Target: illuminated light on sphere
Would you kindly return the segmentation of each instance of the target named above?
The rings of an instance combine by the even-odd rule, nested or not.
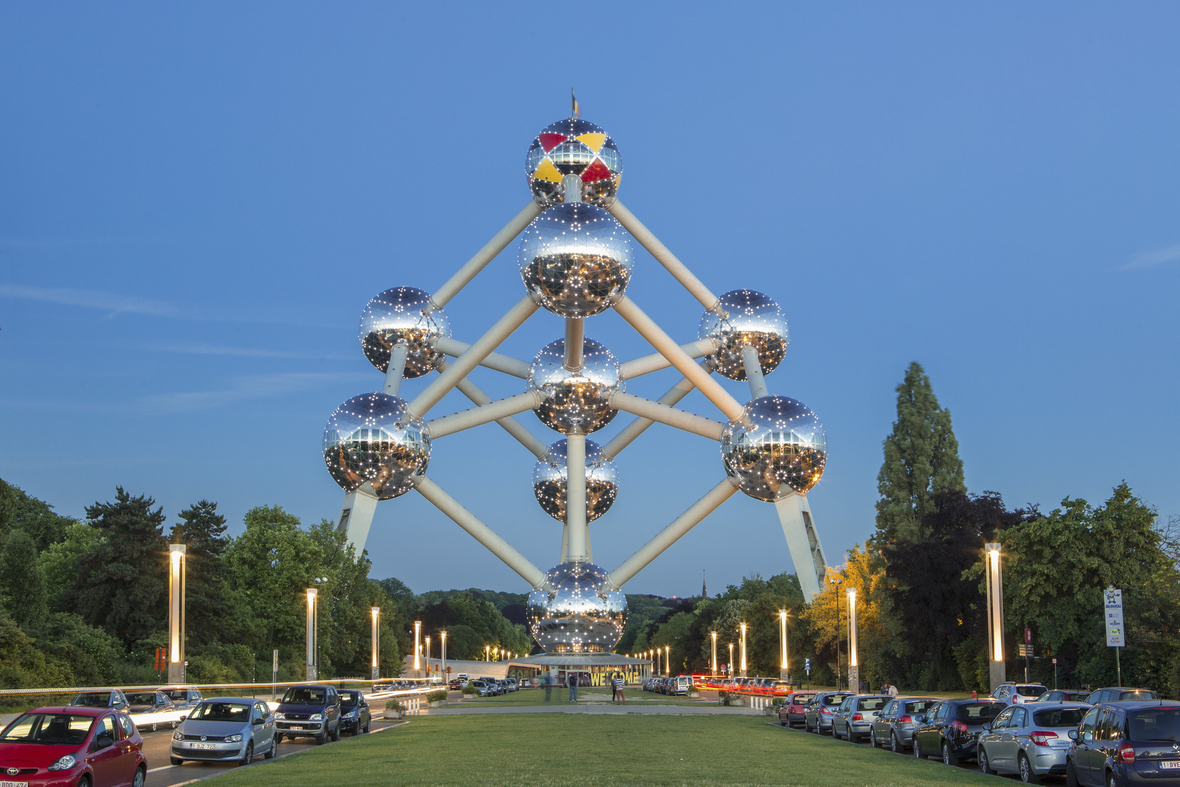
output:
[[[535,463],[533,478],[533,489],[538,502],[544,511],[562,523],[566,523],[567,482],[568,478],[567,457],[567,441],[563,439],[552,444],[546,455]],[[617,496],[618,487],[616,465],[604,457],[598,444],[586,439],[586,480],[587,522],[598,519],[610,509]]]
[[[562,180],[567,175],[577,175],[582,182],[582,202],[608,208],[614,201],[622,175],[622,160],[614,141],[604,130],[594,124],[579,118],[568,118],[549,125],[538,134],[526,154],[526,177],[535,202],[543,208],[562,203],[564,199]]]
[[[401,287],[384,291],[369,301],[362,313],[360,328],[360,338],[365,355],[373,366],[383,372],[387,371],[392,349],[399,342],[408,346],[404,378],[415,378],[428,373],[442,354],[434,349],[434,342],[440,337],[450,337],[451,333],[448,318],[441,309],[426,313],[430,295],[419,288]]]
[[[371,482],[378,499],[386,500],[400,496],[412,488],[414,478],[425,473],[430,458],[431,448],[429,433],[422,421],[408,415],[406,401],[380,392],[353,397],[338,407],[329,418],[323,437],[323,454],[328,470],[337,484],[347,491],[353,491],[366,482]]]
[[[812,489],[822,476],[827,456],[826,436],[815,414],[803,404],[787,397],[773,395],[754,400],[746,405],[740,419],[724,428],[720,444],[722,457],[728,476],[742,492],[758,500],[774,501],[784,498],[793,492],[804,493]]]
[[[560,339],[545,346],[537,355],[531,367],[528,386],[546,397],[544,402],[534,411],[545,425],[564,434],[588,434],[603,428],[614,418],[618,411],[609,407],[608,402],[613,392],[623,390],[624,384],[620,377],[618,361],[608,349],[593,339],[585,338],[583,345],[583,367],[575,372],[564,368],[565,340]]]
[[[522,279],[531,297],[548,311],[563,317],[586,317],[601,313],[610,307],[613,297],[624,292],[631,276],[633,263],[631,237],[605,209],[581,203],[566,203],[547,209],[524,230],[519,248],[518,260]]]
[[[783,359],[789,342],[787,323],[778,304],[766,295],[752,290],[741,289],[725,293],[718,298],[728,317],[723,320],[712,312],[706,312],[700,321],[698,335],[700,339],[711,338],[718,342],[719,350],[710,357],[719,373],[732,380],[743,381],[747,379],[742,356],[742,347],[751,346],[757,351],[760,366],[764,375],[776,369]]]
[[[540,646],[548,653],[594,653],[611,651],[621,639],[626,621],[627,602],[623,593],[609,586],[606,572],[592,563],[574,562],[560,564],[546,573],[546,584],[530,593],[527,610],[531,633]]]

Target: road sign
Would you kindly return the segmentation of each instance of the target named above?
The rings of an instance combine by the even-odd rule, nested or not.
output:
[[[1024,644],[1018,644],[1019,652],[1018,656],[1025,657],[1033,657],[1035,654],[1033,646]]]
[[[166,667],[166,655],[167,649],[162,647],[155,648],[155,669],[158,671],[163,671]]]
[[[1107,642],[1108,647],[1125,647],[1125,636],[1123,622],[1123,607],[1121,590],[1111,587],[1104,591],[1105,622]]]
[[[805,658],[805,671],[809,673],[811,668],[811,665],[810,658]]]
[[[1024,639],[1025,643],[1032,644],[1032,633],[1030,628],[1026,626],[1024,632]]]

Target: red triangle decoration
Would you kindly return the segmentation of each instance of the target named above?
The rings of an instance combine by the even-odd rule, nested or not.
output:
[[[568,137],[564,135],[552,133],[541,133],[538,138],[543,150],[547,153],[559,144],[565,141]]]
[[[609,179],[613,175],[601,160],[596,158],[581,174],[581,180],[585,183],[591,183],[602,180]]]

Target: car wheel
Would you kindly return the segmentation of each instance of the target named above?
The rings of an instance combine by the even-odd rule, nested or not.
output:
[[[789,726],[787,721],[785,721],[780,718],[780,726],[786,727]]]
[[[1074,766],[1072,760],[1067,760],[1066,769],[1066,783],[1067,787],[1079,787]]]
[[[327,729],[323,729],[314,739],[317,745],[322,745],[328,742],[329,737]]]
[[[246,766],[250,764],[253,758],[254,752],[253,741],[248,742],[242,759],[240,760],[239,765]]]
[[[1031,764],[1027,756],[1023,753],[1021,753],[1018,760],[1019,772],[1020,778],[1022,782],[1035,785],[1041,782],[1040,776],[1033,771]]]
[[[184,759],[173,756],[169,758],[172,766],[180,766],[184,763]],[[89,787],[89,782],[80,782],[78,787]]]
[[[903,754],[904,748],[898,736],[894,733],[895,734],[891,734],[891,749],[894,753]]]
[[[878,748],[878,740],[875,734],[875,728],[871,728],[869,738],[869,744],[871,748]]]
[[[78,783],[78,787],[91,787],[91,783],[89,775],[83,775]]]
[[[276,732],[274,736],[274,742],[275,746],[281,743],[283,739],[282,735]]]
[[[952,753],[948,743],[944,741],[942,747],[942,755],[943,763],[948,766],[957,766],[959,763],[959,758]]]
[[[144,787],[146,779],[146,766],[141,765],[136,771],[132,783],[132,787]]]
[[[1107,787],[1118,787],[1113,771],[1107,773],[1106,783]]]
[[[332,733],[331,737],[333,741],[339,741],[341,736],[341,724],[338,722],[335,728]]]
[[[915,737],[912,744],[913,752],[914,757],[918,759],[924,759],[919,740]]]
[[[991,768],[985,748],[980,748],[977,755],[977,759],[979,770],[984,774],[990,775],[995,773],[994,769]]]

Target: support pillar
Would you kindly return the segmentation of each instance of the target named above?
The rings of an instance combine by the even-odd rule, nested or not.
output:
[[[169,585],[169,638],[167,678],[169,683],[185,683],[185,578],[186,546],[182,544],[170,544],[169,549],[170,564]]]
[[[826,563],[822,546],[811,516],[811,512],[806,496],[794,493],[775,503],[789,551],[805,598],[810,601],[820,593],[826,572]]]

